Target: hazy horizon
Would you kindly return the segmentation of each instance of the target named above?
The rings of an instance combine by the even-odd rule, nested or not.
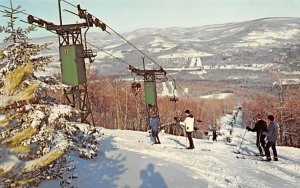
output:
[[[206,1],[192,0],[153,0],[149,1],[143,0],[116,0],[112,1],[98,0],[69,0],[68,2],[74,5],[80,4],[82,9],[87,9],[87,11],[104,22],[119,33],[131,32],[137,29],[146,28],[166,28],[179,27],[186,28],[228,23],[246,21],[271,17],[300,17],[300,1],[294,0],[239,0],[210,0]],[[13,0],[14,7],[21,5],[24,12],[54,23],[59,25],[58,1],[48,0],[33,1],[31,0]],[[76,16],[65,11],[62,11],[63,23],[74,23],[83,21]],[[51,36],[52,34],[43,29],[39,29],[33,33],[33,37]],[[61,0],[62,10],[66,9],[73,12],[77,12],[77,9],[69,4]],[[18,25],[25,26],[20,20],[27,20],[27,15],[19,14]],[[5,6],[9,6],[9,0],[0,0],[0,5]],[[3,26],[7,19],[0,16],[1,25]],[[1,32],[0,37],[2,40],[4,35]],[[103,31],[99,30],[91,29],[91,31]],[[1,6],[0,10],[4,10]]]

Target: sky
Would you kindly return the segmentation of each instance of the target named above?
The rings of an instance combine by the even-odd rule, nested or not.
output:
[[[241,128],[242,119],[242,113],[239,113],[234,129],[231,143],[226,142],[226,137],[230,135],[228,130],[232,128],[229,124],[232,120],[233,116],[230,114],[223,116],[220,120],[222,127],[220,131],[224,136],[217,136],[218,142],[213,142],[212,139],[194,139],[195,150],[186,150],[188,143],[184,136],[178,136],[170,135],[161,131],[159,134],[161,144],[150,145],[154,141],[147,132],[132,131],[126,130],[112,130],[101,128],[100,133],[104,134],[100,137],[100,151],[98,157],[93,159],[87,160],[72,156],[71,158],[72,164],[76,166],[73,171],[63,175],[65,180],[69,182],[68,187],[77,187],[81,188],[88,187],[141,188],[180,188],[187,187],[191,188],[208,187],[251,187],[260,188],[271,187],[278,188],[285,187],[294,188],[299,187],[300,179],[299,164],[300,149],[291,147],[277,146],[279,161],[264,162],[258,157],[253,155],[259,151],[255,145],[256,137],[256,133],[250,132],[245,132],[245,128]],[[53,180],[47,180],[38,187],[45,188],[60,187],[60,183],[63,179],[58,178]],[[236,154],[232,151],[239,151],[245,155],[240,155]],[[70,179],[74,174],[78,178]],[[212,130],[208,134],[212,137]],[[241,142],[243,135],[245,139]]]
[[[80,4],[82,8],[86,9],[95,16],[120,33],[129,32],[139,28],[158,28],[181,27],[196,27],[205,25],[244,21],[267,17],[300,17],[300,0],[67,0],[74,5]],[[58,8],[58,0],[13,0],[15,6],[21,5],[25,12],[54,23],[59,23]],[[73,23],[80,20],[74,15],[63,11],[63,23]],[[76,13],[76,8],[62,1],[62,9],[67,9]],[[9,0],[0,0],[0,5],[9,6]],[[39,31],[35,35],[47,35],[50,33],[43,31]],[[1,25],[7,21],[0,18]],[[26,20],[26,15],[19,16]]]

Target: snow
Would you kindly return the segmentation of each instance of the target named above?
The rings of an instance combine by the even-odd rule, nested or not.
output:
[[[121,43],[119,44],[111,44],[104,47],[105,50],[116,48],[124,44],[125,43]]]
[[[192,71],[188,73],[195,75],[199,75],[200,80],[201,79],[203,79],[205,78],[201,76],[207,74],[207,71],[206,70],[202,70],[200,71]]]
[[[174,43],[165,41],[162,37],[157,37],[157,36],[153,39],[154,40],[148,43],[152,48],[149,49],[150,52],[154,52],[155,53],[160,52],[164,50],[168,50],[173,48],[176,47],[176,43],[175,45]]]
[[[219,94],[207,95],[199,97],[202,99],[224,99],[234,94],[230,93],[221,93]]]
[[[108,58],[114,58],[110,56],[113,55],[114,57],[119,58],[124,58],[124,56],[121,51],[106,50],[108,51],[105,52],[101,51],[97,52],[97,57],[96,55],[95,60],[97,60],[97,61],[107,57]],[[109,55],[110,53],[111,55]]]
[[[229,124],[232,120],[232,115],[228,114],[220,119],[220,123],[222,127],[220,131],[223,136],[218,136],[218,142],[214,142],[210,140],[194,139],[195,146],[195,150],[186,150],[187,142],[185,137],[171,135],[161,132],[159,136],[162,144],[158,145],[151,145],[152,141],[149,133],[143,132],[124,130],[112,130],[101,128],[102,135],[100,143],[100,150],[99,155],[96,159],[86,160],[71,156],[70,160],[77,167],[70,173],[77,178],[68,178],[70,175],[65,176],[68,180],[69,187],[139,187],[143,188],[154,187],[237,187],[297,187],[300,183],[300,149],[288,147],[277,146],[279,161],[264,162],[253,154],[258,152],[255,145],[256,133],[246,132],[242,127],[240,122],[241,114],[239,114],[237,122],[234,127],[233,138],[231,143],[226,142],[225,138],[229,136],[229,130],[233,128]],[[60,179],[44,181],[39,187],[59,187],[59,183]],[[243,153],[247,154],[246,159],[236,158],[237,154],[232,151],[237,151],[244,133],[245,137],[243,144],[239,150]]]
[[[184,88],[183,95],[188,95],[189,93],[189,88]]]
[[[213,67],[209,65],[205,65],[203,66],[205,70],[213,69],[228,70],[251,70],[253,71],[268,70],[275,65],[270,63],[266,63],[264,64],[231,64],[221,65],[213,66]]]
[[[7,117],[5,115],[0,114],[0,121],[2,121]]]
[[[178,97],[178,94],[177,89],[174,88],[174,83],[169,81],[170,82],[162,82],[162,93],[160,94],[157,95],[159,96],[163,96],[161,97],[168,96],[173,96]],[[168,88],[167,84],[169,85],[170,89]]]
[[[278,43],[277,39],[289,39],[296,36],[296,35],[300,33],[300,30],[298,29],[292,28],[294,29],[287,29],[283,28],[283,30],[277,31],[266,30],[260,31],[253,31],[250,33],[240,41],[239,42],[239,43],[234,46],[237,47],[255,47],[269,45],[273,45]]]
[[[51,114],[49,118],[49,121],[52,122],[58,118],[58,117],[63,115],[66,114],[70,114],[72,110],[73,109],[69,106],[65,105],[53,105],[51,108]]]
[[[20,162],[20,161],[17,156],[13,156],[8,153],[4,149],[0,147],[0,170],[1,168],[4,172],[4,173],[12,170],[21,163]],[[3,173],[2,171],[1,173]]]
[[[283,84],[287,85],[289,84],[293,85],[291,84],[299,84],[300,83],[300,79],[284,79],[283,82]]]
[[[300,71],[286,72],[288,71],[281,71],[281,73],[288,75],[300,75]]]
[[[66,149],[69,145],[68,141],[64,138],[66,136],[62,133],[58,133],[54,135],[54,139],[53,144],[54,144],[54,148],[58,148],[62,150]]]
[[[31,126],[31,127],[36,128],[40,125],[41,122],[45,115],[42,111],[38,110],[36,110],[34,114],[31,114],[30,119],[32,119]]]
[[[202,66],[202,62],[200,57],[195,58],[194,56],[192,59],[189,67],[194,67],[196,64],[197,67],[201,67]]]
[[[1,95],[0,106],[0,107],[4,107],[5,106],[10,102],[11,98],[12,97],[8,96],[3,95],[2,97]]]
[[[190,50],[186,50],[188,51],[184,51],[177,53],[168,54],[159,56],[158,58],[165,59],[177,58],[181,58],[196,57],[194,56],[199,57],[207,57],[212,56],[214,55],[206,52],[205,52]]]

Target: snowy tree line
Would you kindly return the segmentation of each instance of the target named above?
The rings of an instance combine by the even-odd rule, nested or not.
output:
[[[282,101],[277,92],[279,91],[273,91],[272,95],[265,93],[254,93],[245,97],[243,107],[244,123],[249,125],[251,121],[254,117],[256,113],[262,114],[265,119],[270,114],[274,115],[279,125],[279,144],[287,146],[300,147],[300,133],[299,135],[300,129],[300,103],[299,86],[295,87],[290,87],[284,94],[285,101]]]

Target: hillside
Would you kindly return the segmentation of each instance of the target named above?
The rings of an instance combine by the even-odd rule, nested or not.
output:
[[[194,139],[196,149],[192,150],[186,150],[186,138],[178,136],[169,135],[162,132],[160,133],[161,145],[151,145],[151,141],[148,133],[132,131],[101,129],[103,135],[100,144],[100,156],[96,159],[87,161],[76,157],[70,157],[71,165],[77,165],[73,171],[61,178],[44,182],[40,187],[57,187],[63,181],[68,182],[68,186],[81,187],[139,187],[143,188],[150,187],[165,188],[170,187],[174,188],[187,187],[195,188],[202,187],[253,187],[257,188],[264,187],[288,187],[292,188],[297,186],[300,182],[299,164],[300,150],[295,148],[285,147],[278,147],[279,161],[264,162],[254,155],[257,151],[255,144],[256,134],[247,132],[242,146],[239,151],[247,155],[238,155],[232,152],[237,150],[245,131],[241,126],[238,121],[234,128],[233,139],[231,143],[226,142],[225,139],[229,134],[228,130],[232,115],[229,114],[221,118],[222,129],[219,131],[224,135],[218,137],[218,141]],[[73,176],[77,178],[68,178]]]
[[[57,37],[38,38],[26,43],[17,42],[15,37],[13,44],[0,44],[0,187],[34,186],[45,187],[184,187],[280,187],[294,187],[299,183],[299,149],[283,147],[278,148],[279,162],[262,162],[260,158],[256,157],[255,134],[247,134],[242,147],[238,147],[245,130],[241,122],[248,118],[241,111],[234,112],[238,120],[235,124],[233,135],[231,126],[236,117],[229,114],[219,119],[238,105],[240,110],[241,96],[247,92],[248,88],[267,91],[274,87],[274,82],[278,80],[297,86],[300,82],[299,76],[300,72],[298,52],[299,18],[266,18],[252,21],[205,26],[194,28],[139,29],[122,35],[139,49],[146,53],[164,68],[172,78],[165,82],[159,79],[157,88],[158,96],[186,96],[183,107],[192,106],[194,112],[199,112],[203,125],[195,135],[203,140],[195,139],[196,149],[191,151],[186,150],[187,141],[184,137],[167,134],[169,126],[175,126],[181,132],[181,128],[173,121],[177,119],[177,104],[171,106],[167,97],[161,97],[160,120],[165,129],[160,132],[162,145],[153,145],[149,133],[106,129],[101,127],[147,131],[147,120],[141,95],[129,93],[127,80],[141,81],[127,70],[129,64],[141,69],[142,55],[115,34],[88,33],[88,45],[98,56],[86,63],[90,99],[86,93],[81,97],[82,89],[61,84],[56,80],[61,73]],[[221,129],[218,142],[212,142],[207,131],[218,123]],[[95,111],[95,127],[77,121],[88,123],[85,118]],[[201,106],[188,100],[188,95],[203,99]],[[157,64],[146,59],[146,69],[158,68]],[[283,97],[282,95],[280,123],[283,122]],[[184,85],[183,92],[176,89],[179,83]],[[226,99],[218,103],[213,104],[211,99]],[[297,119],[289,116],[293,123],[297,126]],[[297,108],[290,108],[295,110],[295,116],[299,118]],[[242,151],[241,156],[232,151]],[[276,105],[270,104],[271,108],[278,109]],[[297,107],[296,103],[290,103],[291,107]],[[251,110],[248,104],[243,109]],[[73,102],[69,98],[68,94],[72,94]],[[82,105],[88,100],[92,104]],[[104,77],[98,77],[92,73],[96,73]],[[238,98],[230,101],[225,98]],[[299,100],[291,97],[290,101]],[[284,106],[289,106],[288,100]],[[270,98],[265,97],[268,103]]]
[[[265,18],[263,19],[253,20],[244,22],[215,25],[210,25],[192,28],[141,29],[122,34],[125,38],[161,65],[176,79],[200,79],[233,83],[238,86],[245,86],[250,88],[263,87],[269,87],[274,82],[278,71],[283,73],[285,81],[294,84],[300,83],[299,76],[300,72],[299,55],[299,50],[300,18]],[[104,34],[100,32],[98,33],[89,33],[88,37],[88,41],[99,49],[90,46],[97,54],[93,66],[96,66],[100,75],[122,75],[128,78],[128,65],[116,59],[119,58],[127,63],[140,68],[142,67],[142,55],[133,48],[116,34]],[[51,48],[43,52],[48,55],[53,55],[56,62],[51,65],[53,72],[59,72],[59,61],[57,48],[58,44],[56,37],[47,37],[33,40],[39,42],[46,42],[53,41]],[[158,68],[153,63],[146,59],[146,68]],[[111,54],[115,57],[110,57],[107,53]],[[206,70],[199,71],[200,67]]]

